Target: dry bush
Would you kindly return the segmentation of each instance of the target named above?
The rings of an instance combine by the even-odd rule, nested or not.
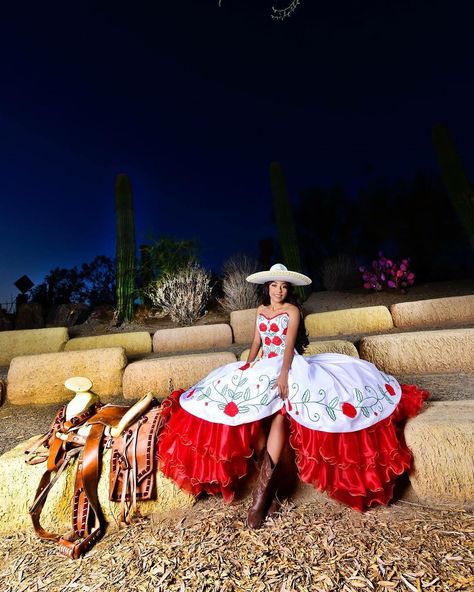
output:
[[[343,254],[325,259],[321,267],[322,281],[324,288],[329,291],[334,290],[338,290],[351,289],[360,286],[360,276],[355,258],[349,255]]]
[[[165,273],[156,281],[152,283],[143,291],[154,305],[170,315],[171,320],[182,326],[192,325],[204,315],[206,305],[212,292],[211,275],[197,264],[186,268],[182,268],[175,273]]]
[[[246,281],[246,277],[258,270],[258,265],[257,261],[241,254],[229,258],[224,264],[223,269],[224,274],[222,286],[224,295],[223,299],[219,301],[224,310],[231,312],[237,310],[243,310],[257,307],[259,303],[258,290],[257,286]]]

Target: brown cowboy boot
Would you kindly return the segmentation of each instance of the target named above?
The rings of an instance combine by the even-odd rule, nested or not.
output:
[[[267,450],[265,450],[263,459],[259,475],[253,491],[253,497],[252,504],[248,512],[247,520],[250,527],[256,529],[261,526],[267,514],[268,510],[273,498],[273,491],[271,483],[273,474],[276,466],[273,462]]]
[[[298,482],[298,474],[295,459],[295,454],[292,448],[287,444],[283,449],[272,478],[273,490],[273,497],[267,513],[268,518],[279,511],[283,501],[291,497],[296,490]]]

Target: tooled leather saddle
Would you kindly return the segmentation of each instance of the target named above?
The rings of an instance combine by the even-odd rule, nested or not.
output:
[[[150,398],[148,408],[138,417],[134,416],[132,407],[96,403],[79,415],[66,420],[66,404],[58,409],[50,429],[28,453],[27,463],[34,464],[47,461],[47,468],[41,479],[32,505],[29,510],[35,531],[40,538],[58,542],[60,553],[76,560],[91,548],[105,533],[106,521],[100,506],[98,495],[98,483],[101,471],[102,453],[112,448],[109,487],[109,499],[120,503],[120,522],[130,522],[138,501],[156,498],[156,441],[163,422],[163,411],[167,401],[160,406],[158,400]],[[49,491],[72,460],[78,458],[74,490],[72,514],[72,530],[63,535],[48,532],[41,526],[40,517]],[[119,435],[114,435],[121,420],[126,419],[127,411],[131,417],[132,423]],[[43,445],[49,452],[37,452]]]

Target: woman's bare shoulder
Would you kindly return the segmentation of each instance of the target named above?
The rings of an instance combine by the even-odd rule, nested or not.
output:
[[[300,314],[299,308],[295,305],[290,303],[287,303],[286,306],[287,307],[285,311],[289,313],[292,316],[299,316]]]

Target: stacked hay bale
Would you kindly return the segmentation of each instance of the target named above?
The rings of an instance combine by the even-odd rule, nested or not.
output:
[[[70,399],[71,393],[64,385],[65,380],[73,376],[87,376],[93,382],[93,390],[101,399],[105,400],[122,393],[122,377],[127,361],[124,349],[120,347],[23,356],[12,359],[8,373],[8,380],[7,397],[9,402],[17,405],[28,404],[60,403]]]
[[[21,356],[62,351],[69,338],[67,329],[63,327],[57,328],[49,328],[25,330],[4,331],[0,332],[0,366],[5,366],[9,365],[12,359],[18,356]]]

